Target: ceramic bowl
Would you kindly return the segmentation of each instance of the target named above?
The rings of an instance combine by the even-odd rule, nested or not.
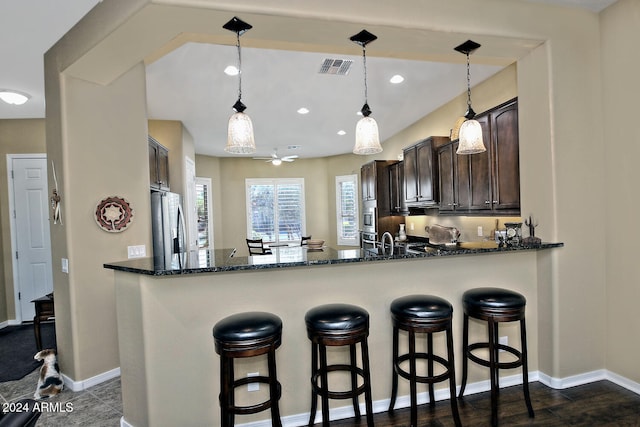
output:
[[[312,249],[317,249],[322,248],[325,242],[324,240],[316,239],[309,239],[311,240],[307,240],[307,246]]]

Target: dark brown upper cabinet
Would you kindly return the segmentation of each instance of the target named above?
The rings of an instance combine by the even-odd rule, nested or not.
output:
[[[403,215],[407,213],[407,208],[405,203],[404,190],[404,162],[402,161],[393,164],[388,167],[389,173],[389,196],[390,206],[389,206],[391,215]]]
[[[483,130],[483,138],[487,152],[470,155],[456,155],[457,140],[438,149],[438,171],[440,198],[439,208],[441,212],[489,215],[520,215],[520,209],[518,119],[517,100],[515,99],[477,116]]]
[[[156,140],[150,136],[148,137],[149,153],[150,185],[152,189],[168,191],[170,189],[169,184],[169,168],[168,149],[163,146]]]
[[[436,149],[449,141],[448,137],[435,137],[430,137],[411,146],[403,149],[405,203],[407,207],[426,207],[435,206],[439,203],[438,190],[438,171]]]
[[[389,172],[388,166],[398,162],[391,160],[375,160],[361,166],[361,178],[362,200],[367,201],[375,200],[377,203],[378,216],[387,216],[391,214],[390,209],[389,193],[390,189]]]

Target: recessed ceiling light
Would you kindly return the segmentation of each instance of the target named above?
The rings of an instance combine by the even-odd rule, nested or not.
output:
[[[15,105],[21,105],[25,103],[29,100],[30,96],[27,94],[12,90],[0,90],[0,99],[8,104]]]
[[[398,84],[403,82],[404,81],[404,77],[400,75],[395,75],[390,79],[390,83],[394,84]]]
[[[304,115],[309,113],[309,110],[307,108],[303,107],[301,109],[300,107],[297,111],[299,114]]]
[[[340,130],[336,133],[341,136],[342,136],[346,134],[346,132],[344,130]]]
[[[232,65],[230,65],[225,68],[224,73],[230,76],[233,76],[238,75],[239,71],[237,67]]]

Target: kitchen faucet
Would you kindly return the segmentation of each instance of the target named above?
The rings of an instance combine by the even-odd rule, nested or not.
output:
[[[394,241],[393,237],[390,232],[386,231],[382,236],[381,240],[381,244],[382,254],[384,255],[386,251],[386,250],[385,240],[388,239],[389,240],[390,252],[389,256],[393,256],[394,248]]]

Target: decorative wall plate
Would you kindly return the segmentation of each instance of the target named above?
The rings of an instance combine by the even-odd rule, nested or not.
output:
[[[133,210],[128,202],[123,198],[115,196],[111,196],[104,199],[97,204],[95,212],[95,219],[99,227],[108,232],[122,232],[130,225],[133,217]]]

